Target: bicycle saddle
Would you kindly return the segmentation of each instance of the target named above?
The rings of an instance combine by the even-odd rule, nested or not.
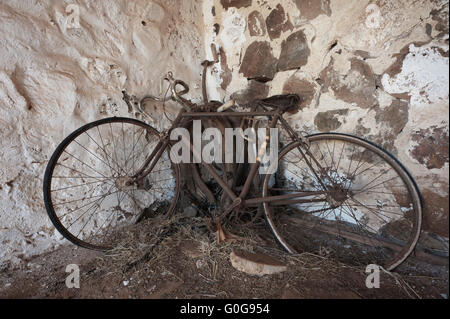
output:
[[[300,96],[296,94],[286,94],[282,95],[276,95],[263,99],[261,99],[257,101],[260,105],[274,109],[279,109],[283,111],[289,111],[294,109],[298,107],[301,101],[302,100]]]

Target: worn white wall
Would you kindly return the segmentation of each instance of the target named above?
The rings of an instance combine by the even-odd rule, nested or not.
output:
[[[120,94],[122,90],[137,96],[158,91],[160,75],[172,69],[176,76],[191,84],[194,99],[200,95],[200,63],[203,58],[212,58],[208,45],[212,42],[221,50],[221,61],[208,76],[210,98],[220,100],[227,99],[238,90],[240,99],[289,92],[299,92],[307,98],[302,111],[288,116],[293,125],[309,132],[331,130],[363,135],[394,152],[413,174],[420,186],[426,202],[425,229],[448,238],[448,1],[356,0],[167,0],[115,0],[105,1],[83,0],[53,0],[31,1],[0,0],[0,263],[16,262],[52,249],[64,242],[48,220],[42,200],[42,177],[47,161],[58,142],[81,125],[102,117],[114,115],[130,116]],[[262,48],[269,51],[267,63],[258,63],[267,82],[248,80],[256,70],[241,68],[252,59],[251,52],[246,60],[247,49],[254,41],[266,42]],[[285,54],[284,63],[279,63],[283,43],[290,43],[289,35],[298,35],[297,58]],[[69,4],[77,4],[80,10],[80,27],[65,27],[68,15],[65,11]]]
[[[163,1],[137,0],[133,1],[119,0],[105,1],[83,0],[45,0],[41,1],[23,0],[0,0],[0,264],[10,262],[16,263],[33,255],[53,249],[63,241],[47,217],[42,197],[42,179],[47,162],[58,143],[73,130],[86,123],[103,117],[116,115],[129,116],[121,91],[126,90],[129,95],[141,96],[147,93],[157,94],[161,76],[169,70],[195,87],[200,85],[201,60],[203,56],[203,27],[200,1],[167,0]],[[79,8],[79,26],[70,22],[66,10],[71,3]]]

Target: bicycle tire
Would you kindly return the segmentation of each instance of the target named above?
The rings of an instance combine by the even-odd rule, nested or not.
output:
[[[321,140],[332,140],[344,143],[342,147],[341,156],[346,144],[351,143],[368,151],[365,156],[371,152],[382,159],[379,163],[385,162],[397,173],[405,185],[411,201],[413,213],[408,213],[408,220],[412,219],[411,231],[402,249],[398,252],[393,252],[393,257],[388,260],[382,265],[388,270],[393,270],[405,260],[413,250],[419,238],[422,218],[422,202],[420,192],[417,185],[411,175],[395,156],[390,153],[379,146],[362,138],[347,134],[335,133],[318,133],[306,137],[312,145]],[[291,253],[299,253],[283,236],[280,230],[281,226],[276,224],[274,215],[272,211],[276,211],[274,207],[271,208],[270,202],[264,202],[264,213],[268,225],[279,244],[286,250]],[[293,141],[282,149],[279,153],[278,162],[291,151],[303,146],[301,141]],[[322,208],[333,212],[334,216],[324,218],[334,219],[336,224],[341,223],[341,219],[337,217],[335,212],[336,208],[335,204],[328,203],[329,207]],[[272,174],[266,176],[263,187],[263,196],[270,196],[269,184]],[[398,204],[404,214],[405,214],[402,205]],[[331,160],[329,166],[334,168],[333,164]],[[332,201],[328,199],[328,194],[325,201]],[[335,223],[327,220],[329,224]],[[389,226],[384,225],[384,230]],[[350,178],[356,179],[356,175]],[[372,195],[375,196],[386,196],[384,195]],[[346,196],[357,196],[355,194]],[[391,195],[395,195],[394,190]],[[316,149],[320,150],[319,145]],[[401,218],[399,216],[396,222]],[[332,157],[334,156],[334,148]],[[360,155],[362,159],[364,155]],[[356,223],[358,222],[355,217]]]
[[[55,204],[52,197],[52,180],[57,178],[54,176],[55,168],[58,164],[58,160],[61,158],[67,147],[74,145],[74,141],[80,144],[76,139],[84,133],[89,131],[90,129],[97,128],[100,135],[99,126],[117,124],[121,125],[123,131],[124,124],[131,125],[134,129],[143,128],[141,136],[149,134],[160,137],[158,131],[144,122],[135,119],[120,117],[111,117],[95,121],[87,124],[79,128],[67,136],[57,147],[48,162],[44,176],[43,185],[43,191],[44,201],[47,213],[53,224],[60,234],[74,244],[86,248],[96,250],[106,250],[112,248],[110,245],[93,244],[79,238],[66,228],[68,227],[62,223],[62,217],[57,214],[55,210]],[[170,204],[167,208],[165,214],[169,217],[174,210],[178,199],[180,186],[180,177],[179,179],[180,170],[178,164],[171,163],[171,169],[175,181],[173,195],[170,200]],[[105,151],[105,153],[104,162],[109,158]],[[125,137],[121,137],[124,139],[124,151],[125,149]],[[133,153],[133,162],[136,156]],[[118,203],[118,209],[120,209],[120,203]],[[97,140],[99,146],[100,140]],[[133,148],[137,145],[137,141]],[[114,172],[111,169],[111,174]],[[127,160],[131,160],[129,157]],[[103,139],[101,142],[103,144]]]

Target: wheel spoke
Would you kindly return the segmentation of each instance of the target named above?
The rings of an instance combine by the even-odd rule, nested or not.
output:
[[[45,178],[44,197],[50,204],[48,212],[60,222],[58,229],[62,235],[76,244],[101,249],[111,246],[105,242],[117,227],[126,225],[132,220],[128,216],[139,216],[144,209],[159,201],[170,202],[166,212],[171,212],[175,207],[179,188],[178,167],[168,163],[170,159],[166,151],[153,170],[146,178],[152,187],[147,191],[137,184],[128,185],[128,178],[133,176],[137,165],[152,153],[148,151],[159,142],[159,134],[146,124],[136,120],[121,118],[100,119],[96,125],[89,124],[73,133],[66,139],[57,156],[48,163],[54,167],[50,171],[53,176]]]
[[[415,187],[409,187],[413,182],[404,178],[402,166],[381,149],[361,139],[337,133],[326,133],[311,137],[309,151],[305,155],[309,162],[318,166],[321,181],[325,183],[327,190],[322,203],[303,203],[289,204],[289,215],[299,219],[299,224],[284,222],[279,218],[287,210],[281,205],[264,205],[264,209],[275,236],[285,248],[292,251],[292,247],[304,246],[312,248],[318,245],[331,245],[336,255],[348,261],[373,262],[392,268],[406,257],[402,254],[410,251],[406,248],[400,253],[398,249],[390,250],[384,246],[376,246],[387,231],[388,236],[396,237],[399,232],[401,236],[412,238],[418,233],[417,223],[407,220],[405,210],[410,218],[417,218],[418,214],[412,202],[419,200],[419,195],[410,191]],[[295,160],[298,146],[294,143],[282,150],[279,159],[279,171],[275,175],[275,183],[270,190],[282,194],[296,191],[311,192],[319,185],[318,180],[314,178],[313,169],[302,160]],[[264,196],[269,196],[268,182],[271,177],[267,175],[264,187]],[[301,239],[295,236],[295,232],[303,233],[306,228],[309,232]],[[352,250],[343,247],[348,241],[352,242]],[[404,240],[404,245],[414,245],[415,241]],[[405,203],[399,204],[399,198],[403,201],[406,195],[410,196]],[[294,229],[302,224],[303,229]],[[393,226],[401,224],[403,228]]]

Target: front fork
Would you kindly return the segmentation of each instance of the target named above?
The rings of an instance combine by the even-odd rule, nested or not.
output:
[[[173,129],[179,126],[182,121],[182,113],[185,112],[182,108],[173,123],[170,129],[160,134],[160,140],[157,144],[152,152],[138,170],[132,177],[130,183],[135,184],[142,183],[146,176],[151,172],[170,143],[170,134]]]
[[[292,139],[302,141],[302,147],[297,147],[298,150],[302,157],[305,161],[313,173],[319,183],[322,187],[324,191],[328,191],[332,189],[337,189],[339,185],[333,180],[326,175],[326,170],[317,160],[310,151],[310,144],[308,138],[300,134],[300,135],[292,129],[285,119],[280,116],[280,121],[285,129],[288,133]],[[328,186],[323,183],[323,177],[328,177],[327,179],[331,181],[332,187]],[[317,166],[317,170],[313,168],[312,161],[316,166]],[[312,162],[308,160],[307,155],[308,155]]]

